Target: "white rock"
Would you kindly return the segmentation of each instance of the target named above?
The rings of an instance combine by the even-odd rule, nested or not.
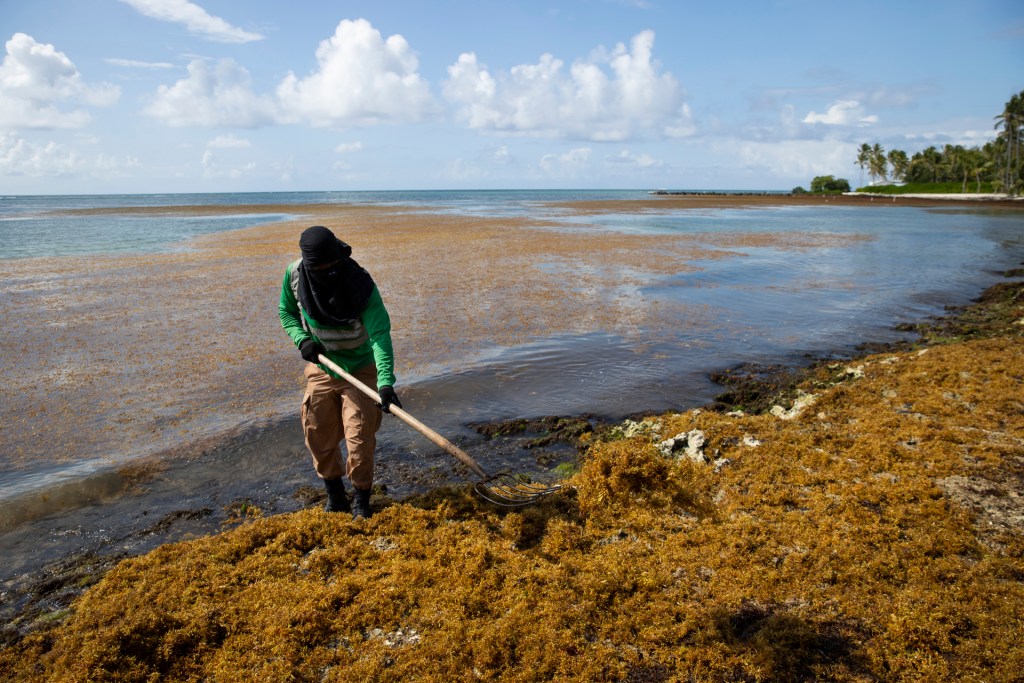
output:
[[[782,420],[790,420],[799,416],[805,408],[816,403],[817,397],[812,394],[803,394],[796,399],[791,409],[787,410],[781,406],[777,405],[771,408],[770,413]]]
[[[681,433],[658,444],[657,448],[665,457],[675,457],[676,452],[683,451],[686,456],[695,462],[706,463],[710,462],[709,458],[703,452],[705,441],[704,431],[694,429],[686,433]]]
[[[697,430],[692,430],[686,434],[686,454],[691,460],[707,463],[708,459],[703,452],[705,441],[705,435],[703,431]]]

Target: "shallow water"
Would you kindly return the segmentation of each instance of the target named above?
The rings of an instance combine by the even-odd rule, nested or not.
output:
[[[611,419],[641,412],[685,409],[707,403],[718,393],[707,372],[748,362],[802,363],[807,355],[849,354],[860,341],[884,342],[904,338],[892,326],[940,314],[946,305],[964,304],[1024,260],[1024,218],[1020,213],[906,208],[807,208],[719,209],[577,216],[540,207],[551,228],[644,235],[687,235],[715,256],[691,261],[685,272],[638,272],[624,268],[615,292],[655,311],[656,329],[636,329],[627,334],[553,332],[512,348],[482,344],[454,354],[438,348],[425,351],[422,366],[399,380],[404,405],[417,417],[477,455],[485,469],[539,469],[537,452],[482,443],[469,423],[529,416],[592,414]],[[157,467],[156,477],[122,470],[127,460],[86,454],[76,463],[55,465],[41,457],[16,468],[0,453],[0,536],[10,559],[0,579],[76,550],[139,551],[165,540],[218,530],[242,500],[270,514],[295,509],[305,504],[293,495],[300,486],[317,486],[295,419],[299,389],[265,397],[273,415],[242,425],[208,444],[183,443],[172,451],[150,448],[137,468]],[[379,479],[396,498],[442,483],[466,480],[464,470],[417,434],[389,417],[380,436]],[[498,195],[449,198],[439,210],[466,215],[528,215],[537,197],[517,194],[512,203]],[[139,249],[163,249],[182,234],[163,234],[152,218],[136,218],[149,241]],[[213,231],[233,226],[196,221],[190,229]],[[133,224],[126,222],[120,243],[134,243]],[[395,204],[416,199],[391,197]]]
[[[646,195],[639,191],[552,190],[546,191],[301,192],[104,195],[0,196],[0,259],[50,255],[58,256],[158,251],[181,247],[181,242],[198,235],[220,232],[287,218],[292,214],[266,213],[149,216],[129,215],[75,215],[67,212],[86,210],[162,207],[292,205],[298,208],[312,204],[379,205],[417,206],[464,215],[522,215],[537,208],[539,203],[555,201],[583,201],[595,199],[636,199]]]
[[[289,218],[290,214],[252,214],[241,213],[233,215],[143,217],[135,216],[40,216],[28,214],[13,215],[0,218],[0,259],[42,256],[78,256],[94,254],[157,252],[183,248],[181,243],[193,237],[215,231],[226,231]]]

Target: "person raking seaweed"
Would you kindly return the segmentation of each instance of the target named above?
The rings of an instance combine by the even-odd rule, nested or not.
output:
[[[299,242],[301,257],[287,266],[280,295],[279,312],[281,323],[307,363],[303,372],[306,382],[300,413],[303,432],[317,475],[323,480],[327,493],[327,512],[352,512],[354,518],[370,518],[376,436],[382,421],[382,410],[388,413],[391,405],[402,407],[393,387],[395,380],[390,317],[374,280],[352,257],[352,249],[324,226],[312,226],[302,232]],[[380,405],[317,361],[320,353],[370,387],[377,388]],[[355,491],[350,505],[343,478],[347,475]],[[341,449],[342,440],[348,453],[343,463]]]

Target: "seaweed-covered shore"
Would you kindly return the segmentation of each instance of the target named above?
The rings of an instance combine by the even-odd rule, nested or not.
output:
[[[800,373],[738,372],[717,406],[638,419],[596,432],[560,425],[580,447],[580,462],[562,494],[531,508],[505,512],[483,504],[464,488],[448,488],[402,503],[387,502],[373,520],[356,522],[315,509],[249,521],[224,534],[166,546],[115,565],[81,563],[47,589],[80,598],[24,614],[6,627],[0,669],[9,680],[553,680],[662,681],[685,680],[1014,680],[1024,668],[1024,647],[1018,641],[1024,614],[1024,286],[1008,281],[989,290],[975,305],[918,330],[920,341],[901,348],[872,349],[859,358],[818,364]]]

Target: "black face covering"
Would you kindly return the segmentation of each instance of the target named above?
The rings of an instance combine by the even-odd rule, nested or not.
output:
[[[314,319],[323,324],[334,326],[349,324],[362,313],[375,286],[371,276],[351,257],[351,247],[337,239],[330,230],[322,226],[313,226],[304,231],[300,239],[302,261],[299,266],[300,272],[299,300],[303,307]]]
[[[320,266],[339,260],[343,255],[340,246],[342,244],[328,228],[321,226],[313,226],[303,231],[299,242],[303,263],[309,268]],[[346,246],[347,252],[346,256],[351,254],[351,249]]]
[[[342,269],[340,265],[333,265],[325,268],[315,269],[306,269],[306,273],[316,287],[332,287],[341,284]]]

